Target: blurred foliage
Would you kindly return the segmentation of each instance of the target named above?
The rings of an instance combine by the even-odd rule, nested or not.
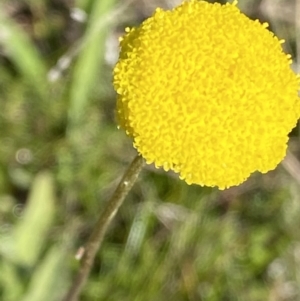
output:
[[[126,26],[138,23],[152,12],[146,1],[83,0],[71,1],[6,0],[0,3],[0,140],[0,299],[4,301],[59,301],[69,285],[78,265],[74,255],[90,233],[97,215],[116,186],[121,174],[135,154],[130,141],[122,131],[118,131],[114,119],[115,96],[111,83],[111,71],[117,56],[117,40]],[[83,294],[83,301],[100,300],[200,300],[217,301],[300,300],[300,194],[299,183],[280,165],[276,170],[264,175],[254,174],[244,185],[223,191],[187,185],[171,173],[166,173],[148,166],[111,226]],[[240,1],[239,5],[251,17],[269,21],[280,37],[287,40],[286,49],[296,56],[297,39],[291,18],[279,18],[279,14],[268,15],[268,10],[257,0]],[[296,130],[291,140],[294,153],[298,154],[298,134]],[[170,7],[170,2],[156,0],[151,5]],[[293,1],[285,1],[292,11]]]

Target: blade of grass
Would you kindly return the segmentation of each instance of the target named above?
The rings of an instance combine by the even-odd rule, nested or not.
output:
[[[54,213],[55,198],[54,193],[54,186],[52,174],[48,172],[40,172],[35,178],[25,211],[23,217],[16,226],[14,240],[15,238],[15,250],[16,254],[15,259],[18,263],[28,266],[32,266],[37,260],[45,240],[45,236],[51,225],[53,219]]]
[[[15,265],[8,261],[4,261],[0,263],[0,271],[1,269],[0,278],[0,287],[2,288],[2,292],[1,296],[3,300],[18,301],[21,297],[24,289],[23,284],[22,277],[18,274],[18,270]]]
[[[45,258],[41,264],[36,268],[34,273],[31,279],[28,290],[22,301],[53,301],[58,300],[64,285],[65,280],[64,269],[64,253],[62,249],[54,245],[48,252]]]
[[[1,13],[3,11],[0,4],[0,45],[3,47],[5,55],[10,59],[19,71],[23,77],[25,79],[30,83],[33,90],[37,92],[40,96],[45,97],[47,90],[46,71],[46,67],[43,61],[33,43],[28,36],[13,20],[8,18]]]
[[[107,27],[110,21],[109,16],[109,12],[112,10],[115,0],[105,0],[101,1],[95,1],[92,9],[92,13],[90,17],[89,24],[86,30],[83,47],[76,63],[73,73],[73,78],[70,92],[69,125],[72,127],[80,125],[80,122],[88,105],[92,91],[99,79],[99,70],[103,62],[105,47],[105,42],[107,35]]]

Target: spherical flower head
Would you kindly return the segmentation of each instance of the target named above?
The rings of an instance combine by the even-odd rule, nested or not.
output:
[[[120,57],[114,69],[114,86],[118,95],[117,104],[117,118],[120,125],[133,140],[134,146],[147,162],[179,173],[181,178],[189,184],[194,183],[209,186],[217,186],[221,189],[240,184],[253,172],[258,171],[264,173],[275,168],[285,156],[289,132],[295,126],[300,114],[299,79],[290,68],[291,56],[284,53],[281,46],[283,42],[267,29],[267,24],[251,20],[239,11],[236,3],[223,5],[191,0],[169,11],[157,9],[152,17],[143,22],[139,27],[128,29],[120,44]]]

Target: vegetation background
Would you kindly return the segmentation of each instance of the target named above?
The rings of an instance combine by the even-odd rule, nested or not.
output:
[[[182,1],[160,0],[151,1],[143,0],[1,0],[0,5],[0,247],[0,299],[4,301],[60,301],[69,286],[78,265],[75,255],[78,248],[84,244],[100,211],[116,186],[126,167],[135,155],[130,139],[117,128],[114,117],[115,95],[112,86],[112,69],[118,57],[118,38],[127,26],[137,25],[153,13],[156,6],[170,8]],[[147,166],[114,220],[100,252],[82,296],[82,301],[147,301],[163,300],[194,301],[198,300],[217,301],[285,301],[300,300],[300,189],[299,132],[296,127],[291,136],[288,156],[277,169],[264,175],[255,174],[244,184],[224,191],[188,185],[172,174]],[[239,0],[239,8],[251,18],[269,22],[272,30],[286,41],[284,48],[293,55],[295,72],[300,61],[300,0]]]

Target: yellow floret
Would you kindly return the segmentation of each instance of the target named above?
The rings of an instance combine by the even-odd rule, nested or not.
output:
[[[170,11],[156,10],[153,16],[146,20],[138,27],[126,30],[126,34],[121,40],[120,58],[114,69],[114,86],[118,94],[117,105],[117,116],[119,124],[133,140],[135,147],[148,163],[154,163],[158,167],[177,172],[189,184],[194,183],[209,186],[217,186],[221,189],[240,184],[255,171],[266,172],[275,168],[285,156],[288,138],[288,134],[295,125],[300,115],[299,79],[290,69],[291,57],[282,52],[281,41],[267,29],[267,25],[249,19],[236,7],[236,3],[223,5],[193,0],[184,3]]]

